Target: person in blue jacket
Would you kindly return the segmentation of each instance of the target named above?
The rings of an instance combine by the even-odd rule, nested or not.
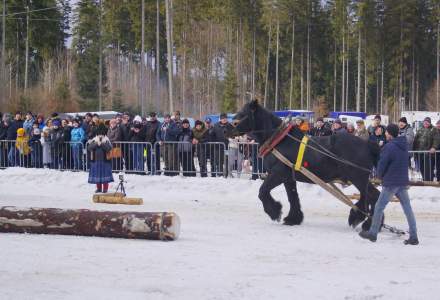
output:
[[[407,191],[409,182],[408,169],[409,159],[408,146],[405,136],[398,136],[399,132],[399,127],[395,124],[389,124],[386,129],[385,135],[388,142],[382,149],[377,169],[377,176],[382,179],[382,190],[375,208],[371,227],[369,231],[362,231],[358,234],[363,238],[375,242],[382,222],[384,209],[393,196],[396,195],[399,200],[405,214],[409,227],[409,239],[405,240],[403,244],[410,245],[416,245],[419,243],[417,233],[416,222]]]
[[[72,150],[73,162],[74,170],[79,170],[83,169],[82,162],[83,143],[86,141],[86,134],[84,130],[80,125],[79,119],[75,119],[71,122],[73,127],[70,133],[71,137],[70,144]]]

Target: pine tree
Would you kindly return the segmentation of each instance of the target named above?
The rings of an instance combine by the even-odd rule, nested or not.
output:
[[[227,71],[224,81],[224,91],[222,105],[222,112],[235,112],[237,108],[237,96],[236,92],[237,88],[237,81],[235,73],[233,66],[233,64],[228,64]]]
[[[98,99],[99,71],[99,48],[100,39],[99,20],[97,17],[99,14],[99,4],[95,1],[83,0],[78,2],[76,12],[76,26],[74,32],[73,46],[75,50],[76,62],[76,75],[78,82],[78,94],[83,98],[83,107],[93,108],[97,108]]]

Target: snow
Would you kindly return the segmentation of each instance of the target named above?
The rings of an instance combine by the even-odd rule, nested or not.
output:
[[[362,240],[357,235],[358,231],[347,226],[348,208],[319,187],[306,184],[298,184],[305,220],[301,226],[285,226],[268,219],[257,196],[261,182],[242,179],[165,177],[127,175],[127,192],[130,197],[142,197],[145,204],[138,206],[98,204],[91,201],[94,186],[87,184],[87,173],[13,168],[0,171],[0,206],[75,208],[107,210],[174,212],[181,218],[181,233],[179,239],[171,242],[68,236],[20,234],[0,234],[0,299],[119,299],[126,297],[133,299],[422,299],[439,298],[440,261],[439,257],[440,241],[440,198],[438,189],[425,187],[411,188],[410,193],[417,220],[421,244],[417,246],[403,246],[403,238],[383,232],[376,243]],[[406,230],[405,219],[398,203],[390,203],[386,211],[386,223]],[[279,187],[271,194],[284,205],[283,214],[287,214],[288,204],[283,187]],[[354,188],[347,188],[346,193],[354,193]]]

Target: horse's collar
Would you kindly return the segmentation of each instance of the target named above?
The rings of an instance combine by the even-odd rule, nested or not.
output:
[[[284,139],[293,127],[295,125],[291,122],[290,121],[286,127],[284,123],[274,132],[274,133],[271,138],[260,147],[259,152],[259,156],[262,157],[266,156],[269,153]]]

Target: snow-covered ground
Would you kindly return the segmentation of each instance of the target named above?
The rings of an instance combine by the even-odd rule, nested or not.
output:
[[[382,232],[377,243],[361,240],[356,231],[347,226],[348,208],[315,185],[298,184],[306,221],[300,226],[291,227],[272,222],[265,214],[257,197],[260,182],[242,179],[161,177],[127,175],[127,191],[129,195],[144,197],[144,206],[131,206],[95,204],[90,200],[95,187],[87,183],[87,173],[60,172],[47,170],[11,169],[0,171],[0,206],[10,205],[31,207],[86,208],[104,210],[173,211],[181,217],[181,234],[179,240],[171,242],[46,235],[0,234],[0,299],[292,299],[435,299],[440,297],[440,197],[438,188],[411,188],[410,194],[417,219],[421,244],[417,246],[403,246],[403,238]],[[386,223],[406,229],[405,219],[398,204],[392,202],[387,209]],[[280,187],[273,192],[273,196],[283,202],[285,215],[288,209],[284,188]]]

